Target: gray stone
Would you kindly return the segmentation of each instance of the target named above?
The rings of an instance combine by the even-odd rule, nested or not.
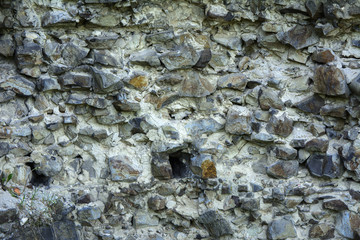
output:
[[[124,111],[136,112],[140,110],[141,109],[140,104],[138,101],[131,100],[125,99],[120,99],[117,101],[113,102],[113,107],[114,105],[115,109],[119,111],[119,112]]]
[[[224,124],[221,124],[219,123],[215,120],[211,118],[204,118],[206,119],[201,119],[187,123],[185,126],[185,128],[188,133],[189,134],[193,136],[200,136],[205,133],[207,134],[216,132],[224,128]]]
[[[0,188],[0,203],[1,201],[0,210],[0,224],[8,223],[13,222],[17,220],[19,216],[17,204],[19,203],[19,200],[11,196],[11,195],[8,191],[4,191]]]
[[[166,199],[163,197],[157,195],[153,197],[150,197],[147,202],[148,203],[148,207],[153,210],[156,211],[162,210],[166,208]]]
[[[276,158],[284,160],[294,160],[297,156],[297,150],[293,148],[284,146],[276,146],[273,150],[274,153]]]
[[[87,48],[82,47],[77,45],[73,43],[67,43],[64,48],[62,52],[62,57],[67,65],[73,67],[79,65],[83,59],[87,56],[90,50]]]
[[[305,143],[305,150],[309,151],[310,152],[321,152],[325,153],[327,151],[329,143],[329,140],[324,138],[315,138],[310,140]]]
[[[121,123],[125,123],[127,119],[123,116],[120,114],[111,114],[109,115],[96,117],[96,119],[99,124],[108,125],[112,125]]]
[[[135,165],[129,156],[122,154],[124,155],[119,155],[109,158],[109,165],[111,176],[111,180],[114,181],[120,181],[131,182],[136,181],[140,174],[141,174],[142,170],[140,167]]]
[[[170,71],[181,69],[185,69],[193,67],[199,60],[200,56],[191,45],[181,45],[179,46],[178,46],[173,50],[163,54],[160,57],[160,61],[164,64],[166,68]]]
[[[38,125],[33,125],[35,126],[31,126],[32,134],[32,140],[34,143],[38,143],[50,134],[50,132],[45,129],[45,127]]]
[[[97,206],[88,205],[83,207],[82,207],[77,210],[77,215],[80,221],[88,221],[95,220],[100,218],[102,213],[100,208]]]
[[[117,36],[91,36],[86,38],[86,42],[88,43],[88,47],[94,49],[110,49],[114,47],[115,43],[119,37],[119,36],[115,35]]]
[[[148,212],[143,211],[139,211],[134,215],[133,219],[133,223],[135,228],[147,227],[156,226],[159,224],[159,219],[156,217],[151,217]]]
[[[343,168],[338,155],[333,155],[313,154],[308,158],[307,163],[306,165],[312,175],[319,177],[336,178],[340,177],[341,176],[343,172]]]
[[[206,15],[211,18],[225,18],[228,14],[228,13],[227,9],[220,5],[209,5],[206,10]]]
[[[69,95],[67,101],[66,99],[66,104],[76,105],[80,105],[85,104],[86,98],[87,100],[87,95],[82,94],[78,93],[74,93]]]
[[[278,161],[275,163],[266,168],[266,171],[268,175],[276,178],[280,178],[287,179],[296,176],[298,172],[299,166],[299,162],[295,160],[292,160],[288,161]]]
[[[324,105],[320,110],[320,115],[325,116],[336,117],[340,118],[344,118],[345,119],[347,115],[346,108],[346,106],[344,105]]]
[[[172,179],[172,168],[169,161],[169,157],[168,154],[160,153],[152,153],[152,158],[151,167],[152,175],[156,178],[162,180]]]
[[[322,3],[320,1],[316,0],[307,0],[305,4],[305,5],[307,12],[311,18],[317,19],[321,14],[323,9],[322,8]]]
[[[106,3],[104,4],[109,3],[116,3],[121,1],[119,0],[85,0],[85,3]]]
[[[219,79],[217,84],[218,88],[222,89],[223,88],[229,88],[242,91],[245,89],[248,79],[244,74],[240,73],[235,73],[227,75],[226,75],[220,78]]]
[[[81,128],[79,131],[79,135],[87,136],[93,138],[98,141],[100,141],[106,139],[108,136],[107,130],[103,129],[96,130],[91,127],[84,127],[86,128]]]
[[[199,176],[203,176],[203,163],[206,161],[214,162],[213,161],[212,155],[208,154],[197,154],[193,156],[192,156],[190,160],[190,168],[193,173]]]
[[[50,130],[51,131],[55,131],[61,128],[62,127],[62,123],[59,119],[59,121],[54,121],[46,124],[46,129]]]
[[[49,77],[40,77],[37,82],[37,87],[39,90],[44,92],[54,90],[60,90],[61,88],[60,84],[58,83],[57,79]]]
[[[174,39],[175,35],[173,30],[168,30],[170,31],[156,32],[158,33],[148,34],[146,37],[146,41],[156,43],[161,43],[170,41]]]
[[[280,92],[274,89],[268,88],[261,88],[259,92],[259,98],[258,96],[260,108],[263,110],[268,110],[271,108],[280,109],[281,111],[284,107],[284,104],[280,98],[279,97]]]
[[[200,52],[200,57],[198,61],[194,66],[196,68],[205,68],[208,64],[210,61],[212,57],[211,49],[210,48],[206,48]]]
[[[266,129],[269,133],[278,135],[283,137],[287,137],[292,133],[293,129],[293,121],[287,117],[285,113],[278,117],[274,115],[272,116],[271,117],[268,124],[266,125]]]
[[[216,89],[216,84],[214,84],[208,81],[205,77],[194,71],[187,72],[187,73],[179,91],[179,96],[186,97],[203,97],[212,94]]]
[[[144,65],[148,65],[154,67],[160,66],[161,64],[158,55],[156,51],[152,49],[146,49],[132,54],[131,54],[129,58],[129,61],[134,64]]]
[[[279,239],[298,238],[296,229],[292,220],[285,217],[283,218],[272,221],[268,228],[267,233],[269,239],[274,239],[272,240]]]
[[[35,84],[32,82],[21,76],[17,75],[9,78],[5,81],[0,83],[0,87],[6,90],[11,90],[17,94],[24,96],[32,96],[35,92]]]
[[[198,219],[199,223],[200,223],[204,226],[211,236],[217,238],[228,235],[232,235],[233,234],[233,230],[231,228],[229,224],[220,214],[213,210],[208,210],[208,211],[200,215]]]
[[[225,127],[226,132],[230,133],[231,134],[241,135],[246,134],[250,134],[252,133],[251,124],[252,115],[250,111],[245,107],[233,105],[229,110],[227,114],[227,117]]]
[[[32,153],[31,157],[35,163],[36,173],[44,175],[48,177],[52,177],[57,175],[62,171],[63,167],[63,159],[59,156],[52,155],[48,154],[45,155],[41,154],[40,158],[38,158],[38,154],[34,155]]]
[[[122,67],[122,64],[120,63],[120,59],[109,51],[110,50],[93,50],[92,52],[95,64],[96,62],[105,66]]]
[[[15,99],[13,98],[17,95],[13,92],[14,91],[8,90],[4,91],[1,91],[0,94],[0,103],[7,102],[13,99]]]
[[[222,45],[233,50],[240,51],[242,50],[242,41],[240,37],[241,36],[232,36],[229,34],[216,34],[212,36],[213,40],[221,45]]]
[[[71,71],[66,73],[60,78],[61,84],[65,87],[69,87],[75,89],[91,89],[89,88],[93,87],[93,78],[91,74],[82,72]]]
[[[85,101],[86,104],[92,107],[100,109],[105,109],[109,105],[107,100],[103,98],[99,97],[90,97],[92,98],[87,98]]]
[[[352,78],[350,85],[349,83],[349,87],[351,91],[351,92],[359,96],[360,94],[360,74],[358,75],[353,79]]]
[[[345,238],[354,239],[358,238],[360,235],[360,230],[359,232],[360,226],[360,218],[358,214],[348,211],[342,211],[337,215],[336,219],[335,228],[338,233],[339,234]]]
[[[42,49],[40,45],[35,43],[29,42],[28,42],[21,46],[17,47],[16,50],[15,57],[17,65],[19,69],[23,69],[23,68],[36,66],[42,64]]]
[[[348,95],[349,92],[345,77],[341,70],[338,68],[334,66],[319,66],[316,70],[313,78],[314,82],[314,92],[331,96],[335,96]]]
[[[122,71],[115,74],[110,72],[106,72],[101,70],[94,67],[91,67],[95,81],[95,85],[94,88],[95,92],[106,93],[122,89],[124,85],[123,80],[127,75],[126,73]]]
[[[270,134],[269,134],[265,132],[258,132],[260,133],[253,132],[251,135],[251,136],[249,141],[256,142],[262,144],[264,144],[274,142],[275,138],[275,137]]]
[[[56,61],[60,59],[61,57],[62,46],[61,44],[54,41],[48,40],[47,40],[43,47],[43,51],[45,55],[46,56],[53,61]]]
[[[76,116],[75,115],[72,115],[68,116],[64,116],[63,119],[63,123],[66,124],[77,124],[77,120],[78,121]]]
[[[6,57],[12,57],[14,54],[15,49],[15,45],[13,40],[11,36],[9,35],[4,35],[0,37],[0,54]]]
[[[285,44],[289,44],[295,48],[296,49],[301,49],[310,46],[319,42],[319,38],[316,34],[313,27],[309,25],[305,26],[297,25],[294,27],[286,32],[278,32],[276,36],[279,41]]]
[[[5,142],[0,142],[0,158],[4,156],[9,153],[10,147],[9,143]]]
[[[316,94],[313,95],[313,96],[306,98],[295,104],[294,105],[294,106],[302,111],[309,113],[318,114],[320,113],[320,109],[325,105],[325,100],[318,95]]]
[[[59,10],[50,10],[52,11],[47,11],[45,15],[42,18],[42,26],[45,27],[55,26],[65,24],[74,23],[77,21],[72,17],[70,16],[68,12],[63,11]]]

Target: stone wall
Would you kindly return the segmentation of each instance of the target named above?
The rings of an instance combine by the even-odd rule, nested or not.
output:
[[[359,129],[360,105],[360,2],[356,0],[172,0],[0,0],[0,170],[1,174],[0,207],[0,239],[49,239],[144,240],[225,239],[360,239],[360,144]]]

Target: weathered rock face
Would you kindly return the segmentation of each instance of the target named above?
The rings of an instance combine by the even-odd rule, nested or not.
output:
[[[360,189],[360,36],[360,2],[356,0],[276,0],[272,1],[218,0],[131,1],[109,0],[32,0],[21,1],[0,0],[0,239],[10,240],[57,239],[81,240],[154,239],[359,239]]]

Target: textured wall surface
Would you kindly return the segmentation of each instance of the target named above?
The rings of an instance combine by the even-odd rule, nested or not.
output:
[[[0,0],[0,238],[17,240],[50,239],[75,240],[86,239],[95,240],[282,239],[360,239],[360,142],[359,129],[360,107],[360,1],[356,0],[172,0]]]

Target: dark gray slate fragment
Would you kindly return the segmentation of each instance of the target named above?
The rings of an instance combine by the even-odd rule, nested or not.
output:
[[[346,238],[353,239],[359,239],[360,233],[360,216],[355,213],[348,211],[342,211],[337,215],[336,220],[335,228],[338,233],[342,236]]]
[[[168,154],[162,153],[152,153],[152,160],[151,165],[152,175],[156,178],[161,180],[170,179],[172,178],[172,168],[169,161],[169,157]]]
[[[87,55],[90,49],[79,46],[78,46],[73,43],[67,43],[62,52],[62,57],[67,64],[68,65],[72,67],[79,65],[81,62]]]
[[[118,38],[118,36],[93,36],[85,38],[87,43],[88,43],[88,47],[94,49],[111,49],[114,45],[116,41]]]
[[[34,83],[19,75],[8,78],[7,81],[5,81],[0,83],[0,87],[7,90],[8,89],[9,89],[18,94],[24,96],[32,96],[35,92],[35,85]]]
[[[204,49],[204,50],[200,52],[200,57],[198,61],[194,66],[196,68],[205,68],[210,61],[212,56],[212,54],[210,48],[208,48]]]
[[[295,104],[294,105],[294,106],[302,111],[309,113],[318,114],[320,113],[320,109],[325,105],[325,100],[318,95],[316,94],[313,95],[313,96],[306,98],[299,102]]]
[[[217,84],[218,88],[229,88],[242,91],[244,90],[248,81],[248,77],[241,73],[232,73],[234,74],[229,74],[224,76],[220,78],[219,79]]]
[[[5,91],[1,91],[0,94],[0,103],[7,102],[13,99],[16,95],[13,91],[9,90]]]
[[[286,32],[279,32],[276,36],[280,42],[284,43],[285,44],[289,44],[295,48],[296,49],[301,49],[307,47],[316,43],[319,41],[319,37],[316,34],[313,27],[309,25],[305,26],[298,25]]]
[[[331,199],[329,200],[324,200],[323,204],[323,208],[329,209],[337,211],[341,211],[348,210],[348,206],[341,200],[337,199]]]
[[[14,54],[15,49],[15,45],[13,40],[11,36],[9,35],[5,35],[1,37],[0,38],[0,54],[6,57],[12,57]]]
[[[119,59],[112,55],[110,51],[106,50],[93,50],[93,55],[95,63],[98,63],[106,66],[121,67],[122,67],[120,63]]]
[[[315,176],[320,177],[337,178],[341,176],[343,172],[343,168],[340,162],[339,156],[337,155],[330,155],[316,154],[312,154],[307,161],[307,166],[311,174]]]
[[[345,119],[347,115],[346,108],[346,106],[344,105],[324,105],[320,110],[320,115],[327,116],[342,118],[344,118]]]
[[[278,146],[274,148],[275,157],[279,159],[288,160],[292,160],[296,158],[297,154],[297,150],[293,148],[284,146]]]
[[[326,239],[330,239],[334,238],[334,235],[335,229],[333,225],[331,225],[324,223],[319,223],[321,224],[316,224],[311,227],[309,231],[309,237],[314,238]]]
[[[229,224],[221,215],[217,213],[213,210],[209,210],[199,216],[198,221],[206,228],[210,235],[216,238],[227,235],[231,235],[234,233],[233,232]]]
[[[214,92],[215,92],[216,88],[215,84],[212,83],[207,80],[206,77],[202,76],[197,72],[193,71],[189,71],[185,76],[185,78],[179,91],[179,95],[183,97],[203,97],[209,95]]]
[[[120,72],[116,74],[115,74],[108,72],[103,71],[94,67],[92,67],[93,76],[95,80],[95,84],[94,87],[95,92],[105,92],[105,93],[122,89],[124,85],[123,80],[125,78],[127,74],[124,72]]]
[[[178,46],[173,50],[163,54],[160,56],[160,60],[165,66],[169,71],[181,69],[191,68],[192,67],[199,61],[200,57],[200,56],[191,45],[180,45],[182,46]]]
[[[37,88],[41,91],[43,91],[60,90],[61,88],[60,84],[58,83],[57,79],[49,77],[40,77],[37,82]]]
[[[281,239],[296,238],[297,234],[296,229],[292,220],[285,217],[284,218],[276,220],[275,220],[270,224],[268,228],[267,233],[269,239]]]
[[[45,15],[43,16],[42,21],[42,25],[43,27],[47,27],[59,25],[61,24],[72,23],[76,22],[76,20],[72,17],[70,16],[68,12],[63,11],[59,10],[50,10],[52,11],[47,11]]]
[[[299,166],[299,162],[295,160],[290,160],[292,161],[278,161],[275,163],[266,168],[266,170],[267,174],[271,176],[276,178],[280,178],[287,179],[293,177],[297,175]]]
[[[327,151],[329,143],[329,140],[324,138],[315,138],[306,142],[305,146],[305,150],[309,151],[310,152],[321,152],[325,153]]]
[[[129,58],[129,61],[134,64],[145,65],[156,67],[161,65],[159,58],[156,51],[152,49],[146,49],[132,54],[131,54]]]
[[[205,133],[213,133],[225,127],[224,126],[224,125],[219,123],[215,120],[211,118],[207,118],[209,119],[202,119],[190,122],[189,123],[185,125],[185,127],[187,131],[190,135],[196,135],[200,136]]]
[[[258,97],[260,108],[263,110],[268,110],[271,108],[279,109],[282,110],[284,106],[284,104],[280,98],[279,96],[280,92],[274,89],[270,88],[261,88],[259,92],[259,97]]]
[[[166,198],[162,197],[158,195],[151,197],[148,199],[148,207],[153,210],[156,211],[162,210],[166,208]]]
[[[28,42],[21,46],[17,47],[15,57],[18,68],[22,69],[23,68],[27,67],[31,67],[35,65],[40,65],[42,62],[42,49],[40,45],[35,43],[29,42]]]

